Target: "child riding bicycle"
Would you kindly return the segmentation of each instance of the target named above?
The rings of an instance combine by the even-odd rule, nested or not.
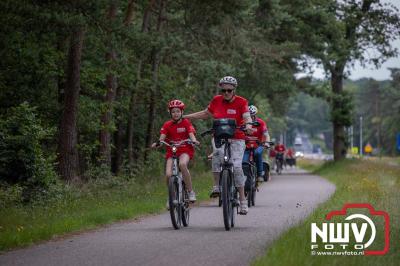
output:
[[[254,148],[254,159],[256,164],[257,172],[257,179],[260,183],[264,180],[263,177],[265,169],[263,167],[263,161],[262,154],[263,156],[264,147],[268,148],[270,139],[267,126],[263,120],[256,116],[258,110],[256,106],[250,104],[249,110],[251,117],[253,121],[256,121],[260,124],[257,126],[252,126],[253,130],[251,134],[246,135],[246,149],[243,158],[243,162],[249,162],[250,150]]]
[[[181,100],[173,100],[169,102],[168,109],[171,116],[171,120],[165,122],[160,131],[159,141],[152,144],[153,148],[160,146],[160,141],[173,142],[177,142],[189,139],[191,140],[193,144],[200,145],[195,136],[195,129],[189,120],[182,118],[185,105]],[[188,191],[189,201],[194,202],[196,201],[196,195],[192,187],[191,176],[187,165],[194,155],[194,149],[192,145],[188,144],[184,144],[176,151],[179,158],[179,167],[181,171]],[[166,166],[165,173],[167,185],[170,177],[172,176],[172,151],[170,147],[166,147]]]

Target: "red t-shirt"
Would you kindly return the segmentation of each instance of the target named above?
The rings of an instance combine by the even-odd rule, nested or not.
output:
[[[252,126],[253,131],[254,130],[251,134],[247,134],[245,137],[246,141],[246,147],[249,148],[254,148],[258,147],[258,143],[256,142],[261,142],[265,141],[265,137],[264,133],[267,131],[267,127],[265,122],[261,119],[257,117],[256,116],[256,121],[259,122],[259,126],[258,127],[254,126]]]
[[[177,142],[184,140],[189,139],[189,133],[195,133],[195,129],[191,123],[188,119],[182,119],[182,122],[176,123],[172,120],[165,122],[160,131],[160,134],[166,134],[166,142],[172,141]],[[188,144],[184,144],[178,148],[177,156],[183,153],[188,153],[191,159],[193,156],[194,150],[193,146]],[[167,152],[166,157],[168,158],[172,156],[172,151],[170,147],[167,147]]]
[[[277,153],[280,152],[280,153],[284,153],[285,151],[286,150],[284,145],[282,144],[278,144],[280,145],[276,145],[275,148],[274,148]]]
[[[236,125],[239,126],[243,124],[243,119],[242,115],[247,112],[249,112],[248,107],[248,101],[244,98],[240,96],[235,95],[233,101],[229,102],[225,101],[222,95],[218,95],[213,98],[208,107],[208,111],[212,114],[214,119],[224,119],[222,118],[235,119],[236,121]],[[240,130],[236,128],[234,139],[245,139],[245,133]]]
[[[293,150],[290,148],[287,150],[287,155],[289,158],[293,158],[294,154]]]

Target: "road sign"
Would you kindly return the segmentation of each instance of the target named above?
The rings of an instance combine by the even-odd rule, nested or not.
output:
[[[373,149],[371,145],[370,144],[369,142],[364,148],[365,153],[371,153]]]

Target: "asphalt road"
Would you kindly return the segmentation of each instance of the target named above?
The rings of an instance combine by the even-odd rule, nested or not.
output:
[[[203,203],[198,207],[192,208],[189,227],[178,230],[173,230],[168,213],[144,218],[138,221],[131,221],[114,224],[107,227],[59,240],[48,242],[30,247],[9,252],[0,256],[0,265],[54,265],[58,266],[67,265],[203,265],[248,265],[255,257],[263,254],[268,246],[285,231],[307,217],[317,205],[327,200],[335,189],[334,185],[319,177],[308,174],[300,170],[286,170],[281,176],[274,175],[272,181],[262,185],[256,199],[256,206],[251,208],[247,216],[237,216],[235,228],[230,231],[225,231],[222,218],[222,208],[217,207],[216,202]]]

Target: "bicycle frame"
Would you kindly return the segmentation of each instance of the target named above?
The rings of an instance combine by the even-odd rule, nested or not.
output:
[[[185,183],[179,168],[179,159],[177,155],[177,151],[179,146],[185,143],[191,143],[191,140],[184,140],[179,143],[175,144],[170,144],[163,141],[159,141],[162,143],[170,147],[171,147],[173,155],[172,158],[173,161],[172,166],[172,174],[170,178],[168,183],[170,212],[172,224],[175,229],[179,229],[183,223],[183,226],[188,226],[189,218],[189,203],[185,189]]]
[[[233,137],[231,136],[219,139],[218,139],[224,147],[223,161],[220,165],[219,185],[220,191],[219,202],[221,207],[221,201],[223,208],[223,214],[225,230],[229,231],[231,227],[234,227],[234,218],[235,216],[233,210],[236,206],[237,215],[239,212],[238,195],[239,191],[236,186],[235,181],[233,168],[233,164],[234,163],[230,162],[231,156],[231,143],[229,140]],[[201,136],[208,134],[214,133],[214,128],[201,133]],[[244,131],[244,127],[236,127],[236,128]]]

